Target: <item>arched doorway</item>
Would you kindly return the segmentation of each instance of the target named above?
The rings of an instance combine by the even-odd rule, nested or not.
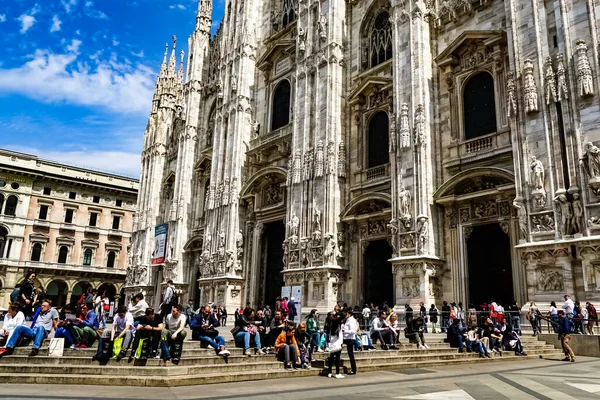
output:
[[[264,255],[263,261],[264,279],[262,283],[264,286],[264,298],[259,300],[264,301],[263,305],[267,305],[274,306],[276,299],[281,293],[281,289],[284,285],[283,275],[282,272],[284,267],[283,262],[283,250],[282,246],[285,235],[285,226],[283,221],[274,221],[276,222],[265,223],[265,232],[263,237]]]
[[[469,302],[477,307],[485,301],[489,303],[492,298],[507,306],[515,299],[513,285],[510,238],[502,229],[499,223],[489,223],[491,224],[476,225],[472,227],[472,232],[467,240]]]
[[[391,264],[388,260],[392,258],[392,249],[386,239],[371,241],[363,254],[364,278],[364,300],[368,303],[372,302],[380,307],[385,300],[389,306],[393,306],[395,302],[394,289],[394,278]]]
[[[106,294],[111,302],[115,300],[115,296],[117,292],[116,287],[111,283],[104,283],[100,285],[98,289],[98,292],[101,296],[106,290]]]
[[[72,293],[70,301],[72,303],[77,302],[80,298],[82,294],[86,293],[86,294],[92,289],[92,285],[88,282],[78,282],[74,287],[72,291]]]
[[[68,291],[67,282],[60,280],[54,280],[49,283],[46,290],[45,297],[50,300],[52,300],[52,306],[57,308],[61,308],[65,305],[67,300]]]

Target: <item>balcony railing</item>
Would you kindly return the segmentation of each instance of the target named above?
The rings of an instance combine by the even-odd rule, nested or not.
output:
[[[292,123],[282,127],[263,134],[258,135],[250,141],[250,148],[253,149],[261,146],[265,144],[288,135],[292,133]]]
[[[110,229],[108,233],[108,235],[115,236],[123,236],[123,232],[117,229]]]
[[[494,143],[493,138],[488,136],[470,141],[465,143],[465,147],[466,153],[475,153],[493,148]]]
[[[374,167],[373,167],[366,170],[366,180],[369,181],[387,177],[389,176],[389,164],[386,164]]]
[[[94,226],[86,226],[85,228],[85,232],[88,233],[99,233],[100,229],[98,227]]]
[[[451,143],[447,148],[449,153],[443,157],[443,165],[448,168],[457,168],[470,162],[476,162],[484,158],[500,156],[504,156],[512,152],[512,148],[510,130],[504,130],[493,133],[473,139],[460,141]]]
[[[65,222],[61,223],[60,228],[62,230],[75,231],[75,225],[72,223],[63,223]]]
[[[39,219],[35,219],[34,222],[34,226],[50,227],[50,221],[46,220]]]

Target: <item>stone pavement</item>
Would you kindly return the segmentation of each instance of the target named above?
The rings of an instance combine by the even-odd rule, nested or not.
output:
[[[600,359],[580,357],[575,364],[543,359],[514,362],[508,362],[421,369],[375,372],[359,374],[342,380],[335,380],[322,377],[286,378],[271,380],[169,388],[121,388],[113,386],[43,385],[23,385],[3,384],[0,393],[0,399],[68,400],[81,398],[111,400],[136,399],[250,399],[352,399],[360,400],[371,399],[454,400],[505,399],[517,400],[538,399],[543,400],[600,399]]]

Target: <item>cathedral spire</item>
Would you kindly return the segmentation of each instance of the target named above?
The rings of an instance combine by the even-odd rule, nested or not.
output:
[[[206,33],[210,33],[210,29],[212,21],[212,0],[199,0],[198,4],[198,8],[196,20],[197,24],[196,25],[196,30],[202,31]]]
[[[165,48],[163,60],[162,65],[161,63],[160,75],[164,75],[166,73],[167,67],[167,59],[169,46],[167,42],[165,45]]]
[[[168,73],[171,77],[175,74],[176,64],[176,49],[177,39],[175,35],[173,35],[173,46],[169,62],[168,69]]]
[[[178,81],[179,83],[183,83],[184,73],[184,57],[185,53],[184,50],[181,50],[180,55],[180,63],[178,73]]]

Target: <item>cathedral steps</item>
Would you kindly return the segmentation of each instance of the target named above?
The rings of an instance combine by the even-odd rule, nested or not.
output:
[[[38,356],[29,359],[29,348],[17,348],[14,355],[0,359],[0,383],[11,383],[72,384],[76,380],[79,384],[100,385],[118,385],[158,387],[192,385],[307,376],[316,376],[323,373],[329,355],[327,352],[314,354],[313,369],[305,370],[286,371],[281,363],[276,361],[274,355],[268,355],[247,357],[242,355],[242,349],[230,348],[232,355],[225,360],[221,357],[217,357],[212,349],[200,349],[198,342],[187,341],[184,345],[182,359],[178,366],[155,359],[146,360],[145,365],[137,365],[140,361],[127,364],[127,357],[119,362],[111,359],[105,366],[91,360],[96,350],[92,349],[73,350],[65,349],[63,358],[48,357],[48,350],[46,346],[42,347]],[[475,364],[490,362],[524,360],[541,356],[555,358],[561,357],[562,353],[558,350],[534,337],[522,337],[527,357],[517,357],[511,352],[504,352],[502,356],[494,354],[491,359],[481,358],[476,353],[461,353],[444,342],[441,335],[428,335],[426,339],[431,350],[418,350],[414,344],[405,344],[398,350],[383,350],[355,352],[356,361],[359,372],[436,367],[450,365]],[[350,364],[345,350],[340,360],[344,369],[348,369]]]

